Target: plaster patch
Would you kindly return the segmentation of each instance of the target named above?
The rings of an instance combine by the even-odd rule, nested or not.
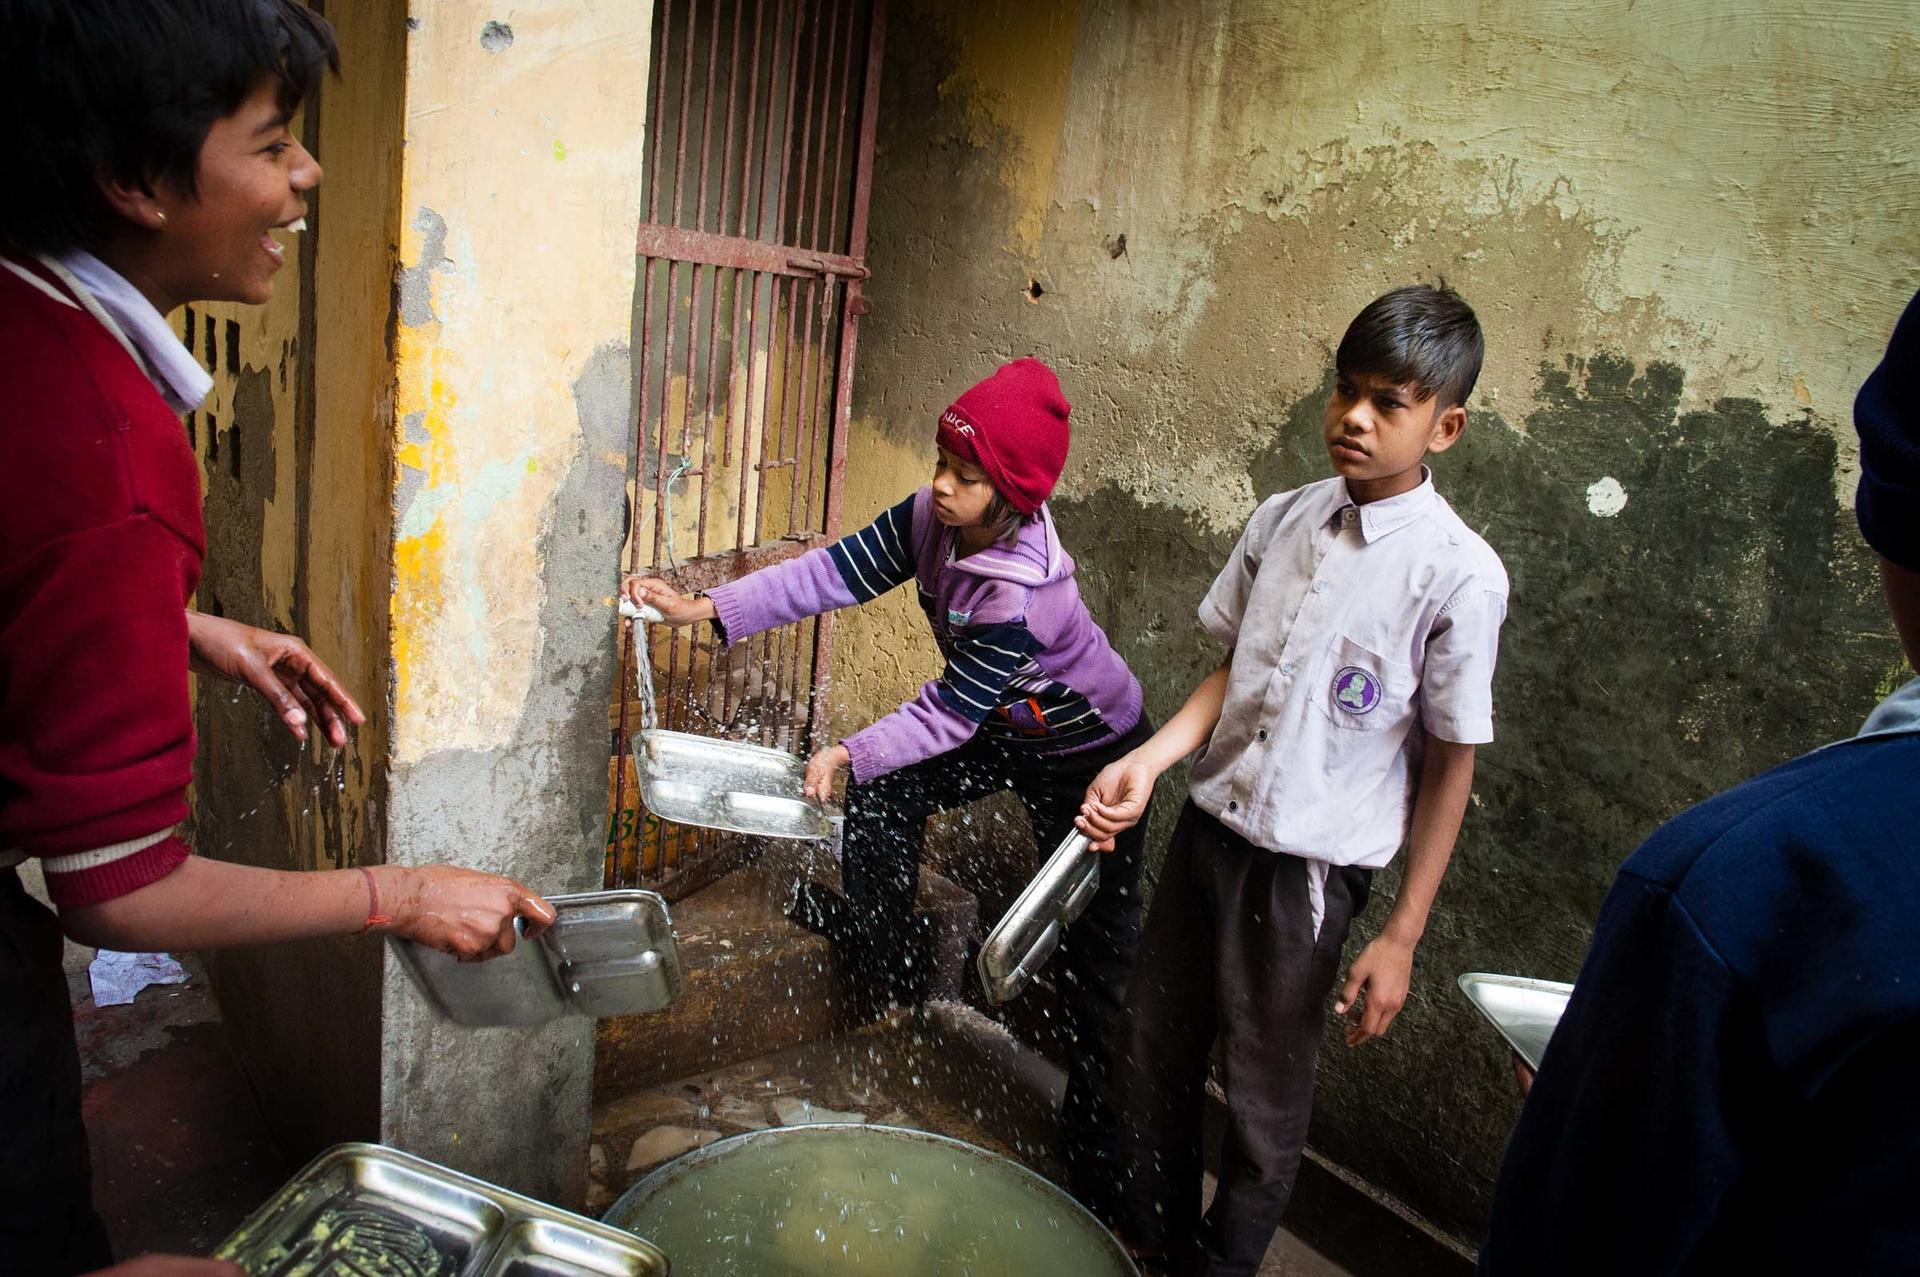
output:
[[[1618,516],[1628,502],[1628,494],[1618,480],[1611,476],[1606,476],[1588,486],[1586,490],[1588,511],[1598,518],[1612,518]]]
[[[444,218],[433,209],[423,207],[415,217],[413,225],[424,236],[418,261],[401,269],[399,282],[400,316],[403,325],[414,328],[439,321],[433,306],[431,273],[449,268],[452,264],[445,251],[447,228]]]

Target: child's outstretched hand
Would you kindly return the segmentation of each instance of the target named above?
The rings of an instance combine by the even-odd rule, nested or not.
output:
[[[1408,999],[1414,948],[1384,932],[1366,946],[1352,964],[1334,1007],[1335,1012],[1350,1019],[1345,1034],[1347,1046],[1353,1047],[1384,1034]]]
[[[713,601],[703,596],[693,597],[682,595],[662,579],[631,575],[622,580],[622,595],[637,606],[650,605],[661,613],[665,623],[677,627],[714,619],[717,614]]]
[[[803,784],[803,796],[822,802],[830,801],[832,795],[835,776],[841,768],[850,765],[850,754],[844,744],[837,744],[818,751],[810,760],[806,768]]]
[[[1156,776],[1146,763],[1128,755],[1110,764],[1097,775],[1087,791],[1075,825],[1089,838],[1091,849],[1104,852],[1113,850],[1115,837],[1138,822],[1151,796]]]

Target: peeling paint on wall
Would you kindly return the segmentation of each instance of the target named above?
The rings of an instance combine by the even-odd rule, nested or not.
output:
[[[495,747],[509,740],[535,676],[540,596],[546,577],[535,534],[563,478],[580,459],[570,389],[600,345],[625,338],[634,276],[638,141],[646,107],[632,67],[645,65],[648,26],[635,17],[559,8],[514,10],[509,56],[504,27],[476,41],[473,6],[457,5],[425,15],[411,42],[406,207],[410,210],[401,248],[398,408],[407,430],[396,445],[401,469],[393,615],[396,670],[396,757],[411,762],[433,749]],[[565,169],[553,167],[555,135],[568,139]],[[610,597],[615,567],[609,555],[606,584],[595,597]]]

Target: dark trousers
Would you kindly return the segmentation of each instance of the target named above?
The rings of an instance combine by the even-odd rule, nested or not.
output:
[[[92,1204],[90,1162],[81,1112],[81,1071],[62,959],[62,933],[53,913],[26,894],[14,869],[0,870],[0,1270],[12,1277],[64,1276],[108,1265],[113,1261],[104,1227]]]
[[[1141,1248],[1165,1248],[1176,1273],[1251,1275],[1257,1271],[1292,1193],[1308,1126],[1317,1050],[1349,923],[1364,909],[1371,871],[1337,866],[1328,872],[1321,932],[1312,934],[1306,861],[1256,847],[1189,802],[1180,812],[1127,994],[1117,1067],[1117,1096],[1125,1121],[1126,1176],[1121,1231]],[[1216,1197],[1201,1218],[1204,1101],[1210,1050],[1217,1035],[1223,1047],[1228,1116]]]
[[[1028,811],[1041,858],[1049,855],[1070,831],[1089,782],[1103,767],[1149,738],[1153,726],[1143,717],[1133,730],[1113,742],[1083,752],[1051,756],[1035,754],[979,735],[957,750],[847,789],[842,869],[857,969],[884,974],[895,999],[914,1002],[921,996],[932,945],[916,926],[914,908],[926,820],[933,815],[1011,787]],[[1095,1214],[1110,1221],[1118,1205],[1118,1135],[1111,1083],[1116,1029],[1140,928],[1138,882],[1145,836],[1145,816],[1103,859],[1097,896],[1066,933],[1052,962],[1071,1051],[1063,1113],[1068,1188]]]

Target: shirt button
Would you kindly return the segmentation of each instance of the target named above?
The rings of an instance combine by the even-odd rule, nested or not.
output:
[[[1325,587],[1325,582],[1316,580],[1312,586],[1313,592],[1318,593],[1323,592]]]
[[[1260,729],[1257,733],[1257,741],[1265,742],[1268,738],[1268,731],[1265,729]]]
[[[1280,673],[1284,676],[1290,676],[1293,670],[1293,663],[1290,661],[1283,661],[1280,666]]]
[[[1228,810],[1231,812],[1237,812],[1238,806],[1237,801],[1230,801],[1228,805]]]
[[[1343,511],[1343,517],[1346,522],[1351,523],[1357,518],[1357,510],[1350,507]]]

